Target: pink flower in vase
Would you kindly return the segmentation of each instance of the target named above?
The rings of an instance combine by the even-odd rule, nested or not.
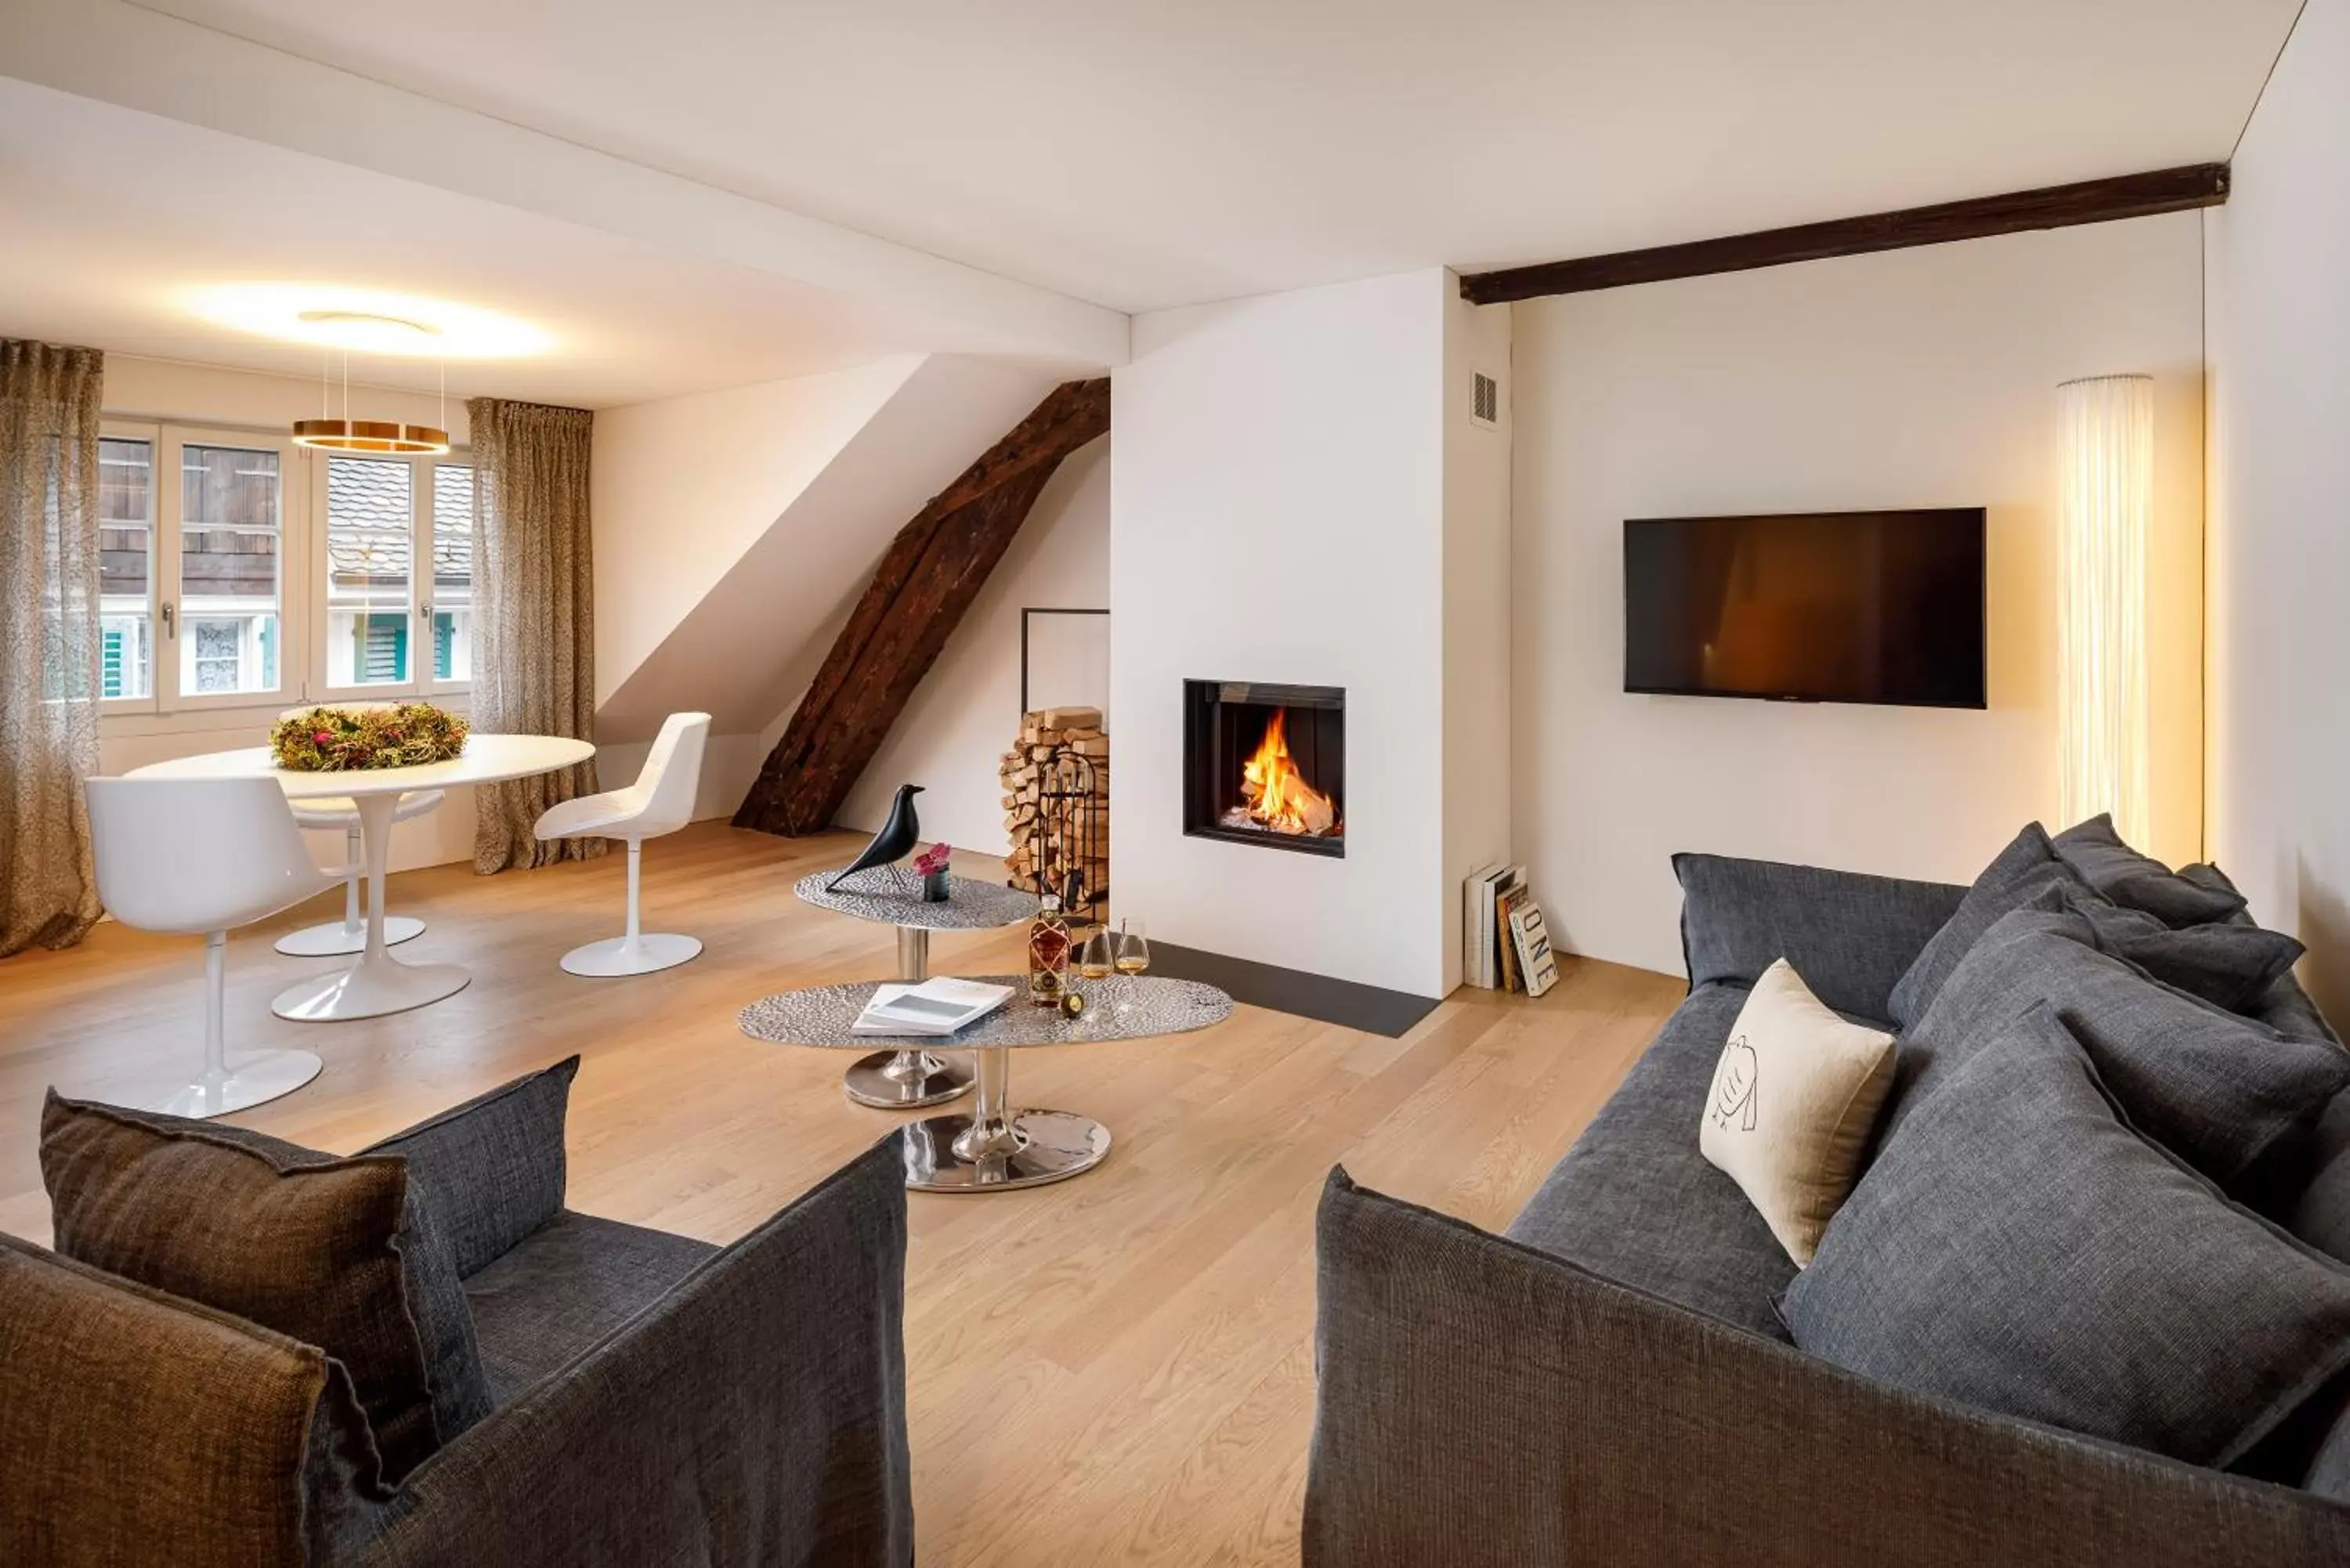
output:
[[[942,842],[934,845],[915,860],[915,870],[925,877],[945,873],[949,869],[951,846]]]

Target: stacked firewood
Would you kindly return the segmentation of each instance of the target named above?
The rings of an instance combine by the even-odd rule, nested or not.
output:
[[[1006,863],[1011,886],[1031,891],[1066,893],[1071,870],[1076,872],[1080,911],[1102,906],[1107,892],[1108,836],[1108,742],[1099,709],[1070,707],[1034,711],[1024,714],[1017,742],[1003,757],[1000,774],[1006,831],[1013,848]],[[1074,800],[1047,798],[1073,792],[1084,798]]]

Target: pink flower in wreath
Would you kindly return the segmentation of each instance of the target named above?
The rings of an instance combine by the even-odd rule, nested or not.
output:
[[[313,738],[315,744],[323,747],[330,745],[333,738],[329,732],[324,731],[315,732]]]

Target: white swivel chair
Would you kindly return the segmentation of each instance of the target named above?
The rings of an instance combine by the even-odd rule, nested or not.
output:
[[[314,957],[354,954],[365,950],[367,931],[360,898],[364,872],[359,818],[355,804],[348,798],[336,797],[288,803],[296,824],[304,829],[344,829],[349,873],[345,882],[345,907],[342,919],[306,927],[282,937],[275,945],[277,951],[293,956]],[[445,799],[445,792],[435,789],[403,794],[395,806],[393,822],[404,822],[436,810]],[[387,915],[384,922],[386,945],[401,943],[423,933],[427,922],[417,917]],[[370,898],[384,899],[387,891],[380,887],[369,889]]]
[[[675,832],[690,822],[711,718],[707,713],[681,713],[669,716],[652,744],[639,779],[625,788],[559,803],[539,817],[534,832],[540,840],[595,836],[626,841],[628,858],[626,934],[583,946],[564,954],[560,965],[567,972],[589,977],[618,977],[655,971],[687,961],[702,950],[699,939],[677,934],[641,934],[639,929],[639,869],[642,840]]]
[[[321,1070],[319,1057],[307,1051],[274,1049],[227,1054],[224,1044],[224,950],[227,929],[255,922],[332,888],[346,869],[323,870],[313,862],[278,784],[268,778],[92,778],[86,784],[99,892],[103,905],[125,926],[154,931],[204,935],[207,988],[203,1072],[195,1080],[154,1081],[112,1091],[108,1098],[128,1107],[205,1118],[270,1101],[305,1085]]]

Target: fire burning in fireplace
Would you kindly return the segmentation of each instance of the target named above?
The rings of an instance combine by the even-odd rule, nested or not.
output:
[[[1285,734],[1286,709],[1276,708],[1268,719],[1262,741],[1254,753],[1243,763],[1242,803],[1226,813],[1225,825],[1299,836],[1327,836],[1342,831],[1334,798],[1315,789],[1294,761]]]

